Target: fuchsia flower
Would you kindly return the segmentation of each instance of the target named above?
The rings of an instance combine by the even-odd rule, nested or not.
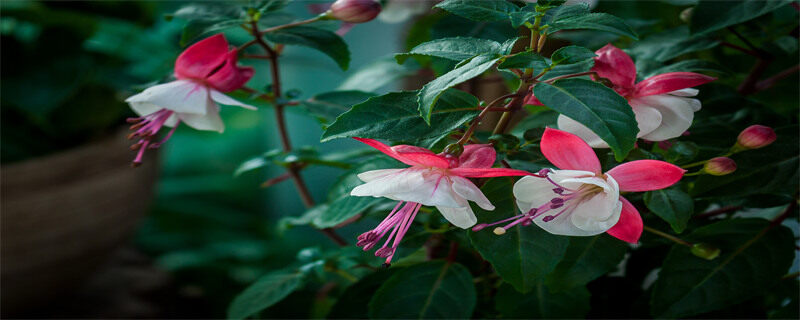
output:
[[[698,99],[689,98],[697,95],[699,91],[690,87],[701,85],[712,81],[717,78],[690,72],[673,72],[656,75],[636,83],[636,67],[630,56],[620,49],[610,44],[596,51],[595,64],[591,71],[596,72],[598,76],[610,80],[615,91],[627,99],[632,108],[635,115],[639,130],[637,137],[651,141],[661,141],[678,137],[691,126],[695,112],[700,110],[701,104]],[[605,148],[609,146],[587,127],[568,117],[560,115],[557,122],[560,129],[570,132],[579,136],[591,146],[597,148]],[[527,103],[536,105],[538,101],[533,97]]]
[[[133,111],[141,117],[128,119],[129,123],[136,123],[130,128],[135,131],[128,138],[140,140],[131,147],[139,152],[132,164],[137,165],[141,163],[143,154],[146,149],[156,148],[168,140],[181,121],[194,129],[223,132],[225,127],[219,115],[219,107],[217,103],[256,109],[222,94],[241,88],[253,75],[253,69],[249,67],[237,67],[237,49],[229,49],[229,45],[223,34],[218,34],[196,43],[185,50],[176,60],[174,74],[178,80],[150,87],[138,94],[126,99]],[[151,141],[164,125],[173,128],[161,142]]]
[[[374,255],[387,258],[386,263],[390,262],[400,242],[410,226],[421,206],[435,206],[447,220],[458,227],[466,229],[475,224],[477,220],[467,201],[472,201],[485,210],[493,210],[494,206],[468,178],[529,175],[530,173],[519,170],[500,168],[491,168],[496,158],[496,153],[491,145],[467,145],[459,157],[444,153],[436,154],[425,148],[407,145],[388,146],[376,140],[360,138],[354,138],[411,167],[403,169],[388,169],[368,171],[357,175],[365,184],[359,185],[350,192],[352,196],[385,197],[399,202],[386,218],[374,229],[360,235],[356,244],[366,250],[371,250],[388,232],[389,235],[382,247],[377,250]],[[394,239],[390,247],[389,242]]]
[[[567,132],[550,128],[546,129],[540,144],[541,151],[550,162],[561,170],[544,169],[539,175],[543,177],[525,176],[514,185],[513,191],[519,209],[524,213],[492,224],[481,224],[472,229],[476,231],[486,227],[510,221],[506,226],[495,229],[495,233],[502,234],[511,227],[517,224],[527,225],[533,223],[553,234],[575,236],[590,236],[605,232],[621,240],[632,243],[637,242],[643,229],[643,222],[638,212],[632,204],[619,195],[620,191],[631,192],[649,191],[669,187],[681,179],[685,170],[667,162],[654,160],[638,160],[621,164],[604,173],[601,170],[600,162],[591,147],[577,136]]]

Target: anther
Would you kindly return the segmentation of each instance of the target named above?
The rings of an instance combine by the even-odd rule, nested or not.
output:
[[[552,191],[557,194],[562,195],[565,190],[563,188],[557,187],[558,188],[553,188]]]
[[[558,197],[556,198],[552,198],[550,202],[554,204],[560,204],[564,202],[564,199],[562,198],[558,198]]]
[[[555,219],[555,216],[549,215],[544,217],[543,216],[543,221],[546,222],[553,221],[551,220]]]
[[[498,227],[493,230],[494,235],[495,234],[498,235],[502,235],[506,233],[506,231],[505,229],[501,227]]]
[[[561,207],[565,204],[562,202],[560,203],[555,203],[551,204],[550,208],[552,209],[556,209]]]

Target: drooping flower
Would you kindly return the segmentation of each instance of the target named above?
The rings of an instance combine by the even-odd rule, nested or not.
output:
[[[700,111],[701,105],[699,100],[692,98],[698,94],[699,90],[692,88],[712,81],[717,78],[690,72],[673,72],[656,75],[636,83],[636,68],[632,59],[622,50],[609,44],[596,51],[595,64],[591,71],[595,72],[599,77],[610,80],[615,91],[627,99],[633,110],[639,129],[637,137],[651,141],[662,141],[680,136],[691,126],[695,112]],[[607,148],[608,146],[599,136],[582,124],[568,117],[560,115],[557,121],[559,129],[578,135],[591,146],[597,148]],[[541,105],[535,97],[531,97],[527,103]]]
[[[637,242],[643,229],[642,219],[634,206],[620,195],[620,191],[635,192],[655,190],[669,187],[681,179],[685,171],[679,167],[663,161],[651,160],[638,160],[621,164],[604,173],[601,170],[600,162],[591,147],[577,136],[568,132],[547,128],[541,141],[540,148],[545,157],[560,170],[545,169],[539,174],[545,178],[529,176],[521,178],[513,187],[513,192],[522,214],[491,224],[479,224],[472,230],[476,230],[511,221],[506,225],[495,229],[495,234],[502,234],[511,227],[518,224],[527,225],[533,223],[553,234],[575,236],[590,236],[605,232],[621,240],[632,243]]]
[[[129,123],[134,123],[130,129],[135,131],[129,135],[129,139],[139,139],[130,149],[139,151],[133,162],[134,166],[141,164],[144,151],[158,147],[169,139],[177,126],[182,122],[195,129],[200,130],[224,132],[224,125],[219,115],[219,107],[217,103],[254,109],[255,107],[244,104],[223,94],[241,88],[253,75],[253,68],[237,66],[237,49],[229,49],[229,45],[223,34],[218,34],[195,43],[180,54],[175,63],[174,74],[178,80],[153,86],[125,100],[140,117],[127,119]],[[155,136],[164,126],[172,128],[160,142],[154,142]]]
[[[493,210],[494,206],[468,178],[530,175],[525,171],[501,168],[491,168],[496,159],[496,153],[491,145],[465,145],[460,156],[444,153],[436,154],[425,148],[407,145],[388,146],[374,139],[354,138],[411,167],[401,169],[386,169],[363,172],[357,176],[365,183],[351,190],[351,195],[360,196],[385,197],[400,202],[377,227],[359,236],[357,245],[366,251],[371,249],[388,234],[383,246],[376,250],[375,255],[386,258],[386,264],[390,262],[401,240],[410,227],[421,206],[435,206],[444,217],[455,226],[466,229],[478,222],[467,201],[472,201],[485,210]]]

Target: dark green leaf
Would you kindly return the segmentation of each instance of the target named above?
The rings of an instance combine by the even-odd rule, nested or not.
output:
[[[376,95],[369,92],[350,90],[348,91],[336,91],[319,94],[306,100],[300,102],[300,105],[310,113],[317,117],[322,124],[327,125],[334,121],[338,116],[351,109],[352,106],[360,103]]]
[[[458,84],[478,76],[490,68],[500,59],[497,54],[490,54],[486,55],[479,55],[445,74],[426,84],[419,92],[418,97],[419,113],[427,124],[435,124],[431,119],[438,100],[446,90]]]
[[[561,64],[554,67],[543,76],[542,76],[541,80],[546,80],[554,78],[560,76],[586,72],[590,71],[594,64],[594,59],[590,59],[579,62],[570,64]]]
[[[498,67],[500,69],[521,68],[519,69],[528,68],[534,68],[534,74],[541,72],[547,65],[547,63],[543,57],[536,53],[531,51],[525,51],[513,55],[505,59]]]
[[[472,276],[468,270],[460,264],[441,261],[432,261],[400,270],[382,285],[374,295],[369,304],[369,318],[402,318],[406,319],[445,318],[455,319],[462,318],[469,318],[472,314],[476,301],[476,294]]]
[[[519,11],[519,7],[505,0],[447,0],[434,6],[459,16],[475,21],[500,21],[509,19],[508,14],[514,12]]]
[[[341,69],[345,70],[348,68],[350,60],[350,52],[345,42],[334,32],[318,28],[306,26],[299,26],[295,27],[282,29],[264,34],[268,40],[277,43],[292,45],[299,45],[309,47],[318,50],[327,55],[337,63]]]
[[[184,27],[180,42],[180,46],[186,46],[193,40],[203,35],[238,26],[246,21],[239,6],[227,4],[192,4],[181,8],[174,13],[173,16],[180,19],[187,20],[187,24]]]
[[[593,58],[597,55],[588,49],[578,46],[568,46],[557,49],[551,56],[551,65],[558,65],[573,64],[582,62]]]
[[[304,274],[292,271],[277,271],[268,274],[262,277],[233,299],[228,309],[228,319],[244,319],[257,313],[280,301],[298,288],[303,282],[304,278]]]
[[[511,23],[514,28],[518,28],[527,22],[534,18],[538,16],[543,16],[544,14],[540,12],[530,11],[521,11],[519,12],[515,12],[509,13],[509,18],[510,16]]]
[[[723,254],[711,261],[699,258],[691,254],[689,248],[675,244],[665,259],[657,280],[654,285],[651,301],[652,315],[661,318],[688,317],[732,305],[764,292],[780,280],[792,263],[795,248],[793,234],[787,227],[779,226],[765,233],[760,232],[769,226],[769,222],[761,219],[730,219],[699,228],[687,237],[689,241],[709,243],[721,249]]]
[[[720,42],[718,40],[702,35],[689,36],[689,32],[687,26],[683,26],[649,36],[645,39],[637,43],[630,49],[630,53],[638,59],[645,59],[663,62],[688,53],[705,50],[717,46]]]
[[[545,283],[552,291],[561,291],[573,288],[580,288],[591,281],[607,273],[615,270],[627,251],[628,245],[622,241],[605,234],[591,237],[569,237],[569,243],[564,257],[552,273],[548,275]]]
[[[359,197],[347,195],[344,195],[333,202],[319,215],[313,220],[314,225],[320,228],[326,228],[335,226],[366,210],[370,207],[382,201],[384,198],[364,197]]]
[[[792,2],[788,0],[747,0],[732,2],[723,2],[717,1],[701,0],[693,10],[691,18],[691,31],[698,34],[711,32],[746,21],[751,20],[777,9]],[[784,10],[792,10],[789,7]]]
[[[588,29],[604,31],[629,37],[635,40],[639,40],[636,32],[621,19],[612,15],[605,13],[586,13],[588,14],[573,15],[565,17],[561,17],[551,22],[546,30],[547,35],[562,30]]]
[[[638,127],[632,109],[628,104],[626,99],[620,96],[613,90],[593,81],[581,79],[566,79],[557,81],[552,84],[540,83],[534,87],[535,96],[545,105],[562,114],[586,126],[607,143],[614,152],[616,159],[620,161],[633,149],[638,131]]]
[[[645,204],[649,210],[670,224],[672,228],[676,233],[680,233],[684,231],[688,222],[692,215],[694,210],[694,201],[687,193],[675,188],[656,190],[645,193],[644,198]]]
[[[525,294],[517,292],[512,286],[505,284],[500,287],[494,299],[496,308],[502,314],[503,318],[512,319],[544,319],[567,318],[575,319],[584,318],[590,309],[590,292],[584,287],[576,287],[566,291],[556,292],[552,292],[543,284],[540,281],[531,292]]]
[[[348,287],[338,298],[326,318],[333,319],[368,319],[368,304],[371,298],[384,282],[386,282],[392,273],[391,271],[382,270],[368,275]]]
[[[407,53],[396,54],[395,57],[398,63],[403,64],[409,57],[416,56],[430,56],[457,61],[462,61],[483,54],[504,54],[503,46],[499,43],[495,41],[485,39],[465,37],[456,37],[454,38],[446,38],[429,41],[418,45]]]
[[[518,226],[509,229],[507,233],[500,236],[496,235],[490,230],[483,230],[476,232],[469,232],[469,237],[474,247],[479,251],[483,258],[490,262],[498,274],[508,283],[521,292],[527,292],[535,288],[541,280],[554,269],[566,252],[570,238],[551,234],[534,225],[526,227]],[[480,223],[489,223],[511,217],[518,213],[512,190],[513,179],[504,177],[491,179],[481,189],[497,208],[493,211],[483,210],[476,206],[472,206]]]
[[[457,128],[477,115],[477,110],[463,110],[467,108],[477,108],[479,101],[475,97],[464,92],[452,89],[442,94],[439,104],[439,109],[431,115],[431,127],[420,117],[417,107],[417,91],[397,92],[371,98],[363,103],[356,105],[349,111],[338,117],[334,123],[329,126],[323,134],[322,142],[338,138],[358,137],[402,141],[414,141],[420,139],[436,137],[447,133]]]
[[[256,7],[259,12],[263,14],[263,13],[270,12],[282,9],[288,5],[292,0],[263,0]]]

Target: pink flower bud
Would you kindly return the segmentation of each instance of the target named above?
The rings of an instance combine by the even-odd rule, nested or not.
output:
[[[704,171],[709,174],[713,175],[718,176],[726,175],[734,172],[737,168],[736,163],[731,159],[727,157],[716,157],[709,160],[704,166]]]
[[[376,0],[336,0],[331,6],[328,12],[330,17],[349,23],[361,23],[369,21],[375,18],[381,12],[381,6]]]
[[[743,149],[758,149],[767,146],[775,141],[777,137],[773,129],[769,127],[760,125],[751,125],[740,133],[737,139],[737,146]]]

